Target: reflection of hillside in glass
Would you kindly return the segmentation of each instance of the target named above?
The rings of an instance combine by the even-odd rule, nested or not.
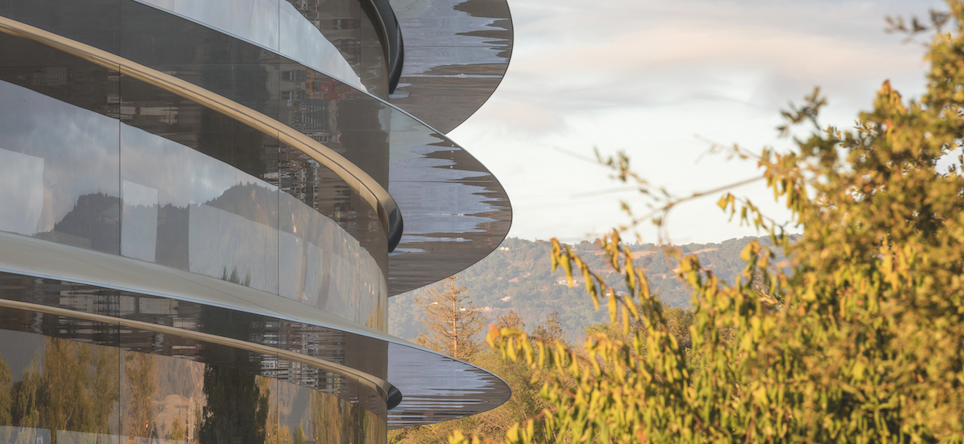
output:
[[[113,196],[97,193],[79,196],[72,209],[56,222],[51,230],[34,234],[39,238],[79,247],[101,251],[115,252],[119,250],[118,235],[120,222],[118,213],[120,198]]]
[[[124,87],[125,123],[10,83],[0,82],[0,129],[4,134],[0,154],[0,185],[19,191],[0,196],[0,230],[35,237],[67,245],[107,252],[234,282],[299,301],[376,328],[384,328],[387,293],[381,264],[345,228],[382,235],[370,243],[383,250],[385,237],[371,208],[359,206],[360,199],[328,170],[279,146],[277,140],[194,104],[176,102],[164,117],[153,113],[162,105],[151,89],[121,76]],[[249,90],[231,92],[241,101],[263,109],[269,103],[266,68],[255,66],[212,67],[203,79],[212,89],[234,76],[244,75],[256,84]]]

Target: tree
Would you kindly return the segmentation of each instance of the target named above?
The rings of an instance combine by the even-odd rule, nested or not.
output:
[[[199,442],[219,444],[235,444],[264,443],[267,436],[266,426],[269,414],[270,390],[258,384],[260,364],[257,360],[240,360],[230,347],[211,345],[202,348],[199,358],[208,364],[204,368],[202,389],[205,399],[195,433]],[[201,321],[212,333],[228,337],[248,338],[264,333],[264,322],[252,314],[233,312],[226,313],[218,309],[203,307],[199,316]],[[230,367],[218,364],[231,363]]]
[[[718,205],[726,212],[769,233],[773,248],[752,241],[743,249],[744,273],[733,285],[722,281],[695,258],[666,247],[667,253],[680,258],[677,275],[693,289],[689,347],[682,345],[666,311],[616,231],[602,239],[602,250],[631,291],[620,296],[573,251],[554,240],[553,265],[585,279],[589,296],[597,303],[604,298],[612,321],[619,320],[625,340],[598,331],[588,338],[584,352],[554,345],[512,329],[490,329],[487,341],[510,359],[525,362],[545,384],[540,396],[552,406],[506,432],[506,443],[546,441],[544,430],[564,433],[572,442],[964,442],[964,217],[964,156],[944,171],[937,171],[938,161],[962,146],[964,120],[964,3],[949,2],[950,13],[932,13],[932,25],[894,20],[893,29],[914,33],[952,23],[953,31],[933,38],[927,58],[930,64],[926,94],[918,101],[906,101],[885,81],[870,111],[861,114],[852,132],[817,126],[818,111],[826,102],[816,90],[803,105],[784,112],[783,135],[791,134],[791,125],[812,123],[818,130],[794,140],[795,150],[784,154],[765,148],[758,156],[737,147],[731,153],[758,162],[765,182],[790,210],[803,235],[793,239],[749,201],[725,192]],[[622,154],[606,160],[620,180],[638,185],[653,200],[654,211],[634,218],[635,223],[651,219],[662,229],[666,214],[676,205],[706,193],[680,197],[664,194],[631,171],[628,157]],[[774,265],[775,249],[783,249],[790,261],[788,270]],[[449,442],[480,442],[459,432]],[[577,380],[575,389],[562,385],[566,377]]]
[[[149,437],[152,429],[156,430],[153,403],[156,398],[157,384],[155,380],[157,375],[157,367],[156,356],[142,352],[126,351],[124,355],[124,361],[126,377],[126,407],[125,412],[127,428],[125,432],[138,437]]]
[[[482,315],[482,311],[469,300],[465,286],[456,286],[457,275],[444,280],[441,289],[432,289],[426,298],[420,298],[415,302],[423,309],[422,322],[424,330],[418,340],[419,344],[462,360],[467,360],[482,349],[482,343],[474,337],[483,329],[487,321]]]
[[[179,443],[187,441],[187,437],[186,428],[181,418],[180,413],[179,412],[175,417],[172,423],[170,431],[167,439],[176,443]]]
[[[14,400],[11,369],[0,354],[0,425],[7,426],[13,426],[11,414]]]
[[[303,427],[299,424],[296,428],[293,437],[293,444],[304,444],[306,441],[306,436],[304,432]]]
[[[565,333],[560,322],[558,320],[558,311],[553,311],[546,319],[544,323],[538,325],[532,330],[532,335],[540,339],[545,342],[549,343],[561,340],[564,340]]]
[[[500,328],[513,328],[523,330],[525,329],[525,324],[521,317],[514,310],[510,310],[507,313],[498,315],[496,324]]]

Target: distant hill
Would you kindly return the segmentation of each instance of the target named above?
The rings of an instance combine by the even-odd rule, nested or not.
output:
[[[551,243],[544,241],[531,241],[510,237],[495,251],[483,260],[461,273],[459,283],[466,287],[474,303],[483,310],[492,323],[498,315],[514,310],[522,317],[528,331],[542,322],[555,310],[570,340],[581,340],[586,326],[608,321],[606,311],[596,312],[579,278],[573,289],[567,287],[565,274],[560,270],[551,275]],[[691,298],[689,288],[676,278],[672,270],[676,267],[675,261],[669,260],[652,244],[629,245],[638,266],[645,267],[653,288],[668,305],[687,308]],[[677,245],[685,253],[696,254],[704,267],[731,283],[744,270],[744,263],[739,257],[741,251],[752,239],[769,246],[769,238],[746,237],[741,239],[732,239],[719,243]],[[420,309],[414,303],[416,296],[427,294],[429,286],[390,298],[389,313],[389,330],[391,334],[408,339],[417,337],[420,326]],[[603,255],[591,242],[584,242],[570,246],[597,272],[610,272],[614,279],[610,284],[618,288],[623,287],[621,280],[603,260]]]

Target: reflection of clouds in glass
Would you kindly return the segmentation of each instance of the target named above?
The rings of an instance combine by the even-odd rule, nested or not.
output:
[[[118,151],[117,146],[117,120],[60,101],[16,85],[0,81],[0,134],[4,135],[3,149],[44,158],[45,162],[43,174],[44,192],[43,209],[35,230],[39,232],[48,231],[69,212],[74,208],[79,197],[86,194],[102,193],[116,197],[118,193],[117,168]]]
[[[43,203],[43,173],[44,159],[39,157],[31,156],[0,149],[0,190],[4,191],[0,195],[0,230],[10,232],[27,235],[35,234]]]
[[[192,21],[220,30],[281,54],[310,68],[330,75],[356,88],[365,90],[358,76],[338,50],[324,35],[293,6],[285,0],[136,0],[142,3],[173,12]]]
[[[235,214],[205,205],[192,205],[189,214],[189,264],[191,272],[221,278],[262,290],[274,292],[275,288],[268,288],[268,284],[273,282],[265,273],[265,266],[268,262],[265,247],[277,239],[277,233],[269,227],[249,220]]]
[[[188,147],[127,125],[121,125],[121,141],[123,153],[122,175],[125,180],[132,179],[159,190],[159,206],[170,204],[184,209],[192,202],[207,202],[219,197],[230,188],[243,184],[252,184],[274,191],[275,187],[240,171],[225,163],[205,155]]]
[[[193,20],[227,32],[271,49],[278,50],[278,0],[227,0],[215,1],[177,0],[139,0],[140,2],[173,12]]]
[[[377,263],[358,241],[332,221],[294,197],[278,191],[276,187],[190,148],[133,127],[122,125],[121,134],[126,218],[128,209],[139,204],[165,206],[188,208],[187,227],[187,269],[195,273],[230,280],[312,305],[357,322],[364,322],[374,308],[358,310],[364,305],[373,307],[386,296],[385,280]],[[283,217],[291,219],[289,233],[233,213],[256,208],[279,208],[286,208]],[[129,233],[128,224],[144,225],[129,228],[139,236],[157,232],[157,210],[153,210],[154,224],[147,224],[139,219],[125,219],[123,233]],[[156,247],[130,243],[123,246],[126,256],[152,260],[145,252]],[[268,201],[258,201],[254,194],[238,193],[238,188],[253,185],[272,191]],[[360,291],[366,296],[353,301],[350,297]],[[156,188],[156,195],[147,191]]]
[[[306,297],[306,290],[303,286],[305,265],[303,261],[302,249],[307,247],[305,242],[297,236],[281,231],[279,248],[281,255],[280,273],[282,274],[279,284],[279,294],[290,299],[298,300],[302,297]]]
[[[280,26],[281,32],[278,52],[293,60],[311,68],[322,72],[360,89],[364,89],[358,76],[336,47],[309,21],[293,6],[286,1],[280,1]]]
[[[122,195],[125,206],[156,206],[158,202],[158,193],[157,189],[145,186],[126,180],[123,181]]]
[[[154,262],[156,255],[157,229],[158,223],[158,190],[125,180],[122,182],[123,212],[123,224],[121,232],[121,255],[129,257]]]

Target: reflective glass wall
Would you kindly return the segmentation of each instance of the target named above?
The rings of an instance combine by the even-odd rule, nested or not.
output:
[[[386,399],[373,388],[354,376],[282,358],[279,351],[293,351],[382,378],[386,375],[387,348],[361,344],[351,335],[325,328],[217,307],[51,279],[0,273],[0,300],[37,305],[31,310],[0,302],[0,443],[147,443],[157,436],[158,442],[247,443],[383,443],[386,438]],[[194,333],[213,335],[228,341],[211,342],[190,336]],[[270,347],[259,351],[250,348],[251,344]]]
[[[124,41],[119,25],[142,25],[138,29],[148,36],[160,30],[184,40],[193,34],[176,35],[177,28],[165,27],[165,21],[140,21],[147,16],[179,16],[236,40],[283,55],[314,70],[325,72],[353,87],[364,89],[378,97],[387,98],[387,65],[384,48],[371,10],[357,0],[207,0],[203,2],[183,0],[38,0],[31,2],[8,1],[0,2],[0,15],[27,23],[117,54],[124,45],[126,51],[137,50],[139,57],[151,57],[150,48],[165,53],[169,50],[155,40],[151,48],[138,47]]]
[[[384,270],[385,239],[380,227],[366,222],[377,219],[372,208],[350,190],[342,180],[304,154],[283,145],[274,137],[254,130],[209,109],[113,71],[24,40],[0,34],[0,185],[0,230],[155,263],[230,281],[287,297],[378,329],[385,329],[387,291]],[[347,230],[360,223],[371,235],[366,246]],[[370,252],[379,245],[381,262]]]
[[[383,104],[356,87],[240,38],[201,25],[166,11],[131,0],[40,0],[36,2],[0,1],[0,15],[97,48],[170,75],[245,106],[298,130],[344,156],[372,176],[385,188],[388,184],[388,151],[390,124]],[[329,183],[328,172],[311,164],[310,157],[290,149],[239,143],[250,136],[251,128],[230,128],[231,122],[222,122],[217,115],[166,92],[124,85],[125,101],[136,106],[121,106],[115,94],[111,116],[122,116],[127,123],[195,149],[232,165],[251,175],[269,182],[290,179],[279,187],[337,221],[367,249],[383,268],[387,268],[384,233],[375,212],[367,209],[363,199],[352,192],[324,193],[324,188],[338,185]],[[4,41],[0,54],[5,58],[15,51],[16,41]],[[230,144],[218,138],[237,130]],[[34,58],[33,62],[39,70],[50,61]],[[21,51],[16,57],[32,56]],[[231,152],[228,145],[239,148]]]
[[[189,119],[202,119],[205,125],[215,124],[206,113],[171,108],[171,103],[157,102],[124,116],[138,118],[128,123],[195,149],[204,144],[206,153],[270,183],[316,209],[350,233],[386,271],[389,267],[400,270],[389,278],[389,294],[396,294],[429,284],[464,269],[493,250],[506,235],[512,218],[507,196],[498,181],[480,163],[448,138],[398,109],[335,76],[245,39],[134,0],[0,0],[0,16],[8,17],[96,47],[190,83],[262,113],[318,141],[356,165],[389,190],[405,216],[405,232],[393,257],[388,257],[384,232],[375,213],[358,196],[345,188],[333,194],[316,191],[335,188],[338,184],[329,182],[325,169],[315,167],[307,156],[286,147],[267,147],[260,153],[252,148],[233,153],[211,143],[211,139],[170,131]],[[352,18],[365,8],[356,0],[298,0],[277,2],[280,8],[292,7],[350,53],[357,47],[359,60],[367,60],[363,49],[378,44],[363,19]],[[422,104],[443,111],[456,104],[433,99]],[[423,22],[431,34],[434,23]],[[373,67],[364,72],[385,72]],[[368,51],[374,58],[380,51]]]
[[[146,350],[163,342],[180,342],[174,338],[128,331],[117,326],[67,317],[12,309],[0,309],[0,441],[7,443],[42,444],[203,443],[384,443],[386,438],[385,417],[331,394],[258,374],[263,357],[203,344],[192,344],[187,353],[168,355]]]

